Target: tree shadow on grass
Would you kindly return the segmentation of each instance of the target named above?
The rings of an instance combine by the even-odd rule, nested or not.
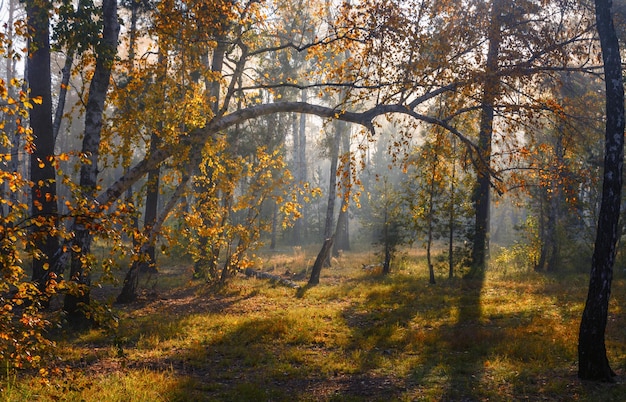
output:
[[[548,352],[560,357],[567,356],[566,345],[551,344],[551,314],[560,309],[528,305],[518,308],[514,297],[530,297],[534,300],[552,300],[561,290],[515,282],[500,283],[484,287],[484,279],[442,281],[436,285],[428,285],[425,278],[398,274],[391,277],[370,277],[346,280],[332,297],[337,297],[338,310],[327,309],[327,317],[302,319],[300,313],[315,314],[330,299],[322,299],[317,307],[314,300],[268,298],[259,293],[210,295],[184,294],[164,300],[156,300],[132,319],[139,321],[126,332],[128,344],[121,346],[129,349],[143,342],[141,352],[151,357],[136,360],[112,359],[123,363],[126,370],[166,372],[179,380],[177,386],[166,391],[167,400],[426,400],[443,400],[450,401],[537,399],[561,400],[578,395],[593,395],[593,391],[579,386],[565,396],[550,384],[552,372],[540,368],[525,372],[514,364],[532,366]],[[89,373],[99,373],[107,356],[90,363]],[[205,327],[206,335],[196,329],[194,336],[186,336],[192,326]],[[328,328],[341,333],[326,338],[322,332]],[[499,308],[498,300],[505,295],[507,304]],[[551,301],[563,309],[569,308],[563,302]],[[222,327],[220,319],[235,320]],[[357,285],[363,287],[356,290],[361,296],[349,292]],[[150,354],[151,341],[159,354]],[[326,319],[333,321],[325,327],[319,323]],[[225,319],[222,312],[232,313]]]
[[[463,400],[480,399],[478,390],[485,364],[490,348],[502,340],[497,334],[487,330],[481,325],[482,312],[481,305],[481,294],[484,284],[484,273],[478,273],[474,278],[463,279],[462,292],[457,304],[458,318],[455,323],[447,328],[445,326],[440,329],[440,336],[448,339],[447,343],[449,347],[450,371],[448,384],[444,392],[443,400]]]
[[[524,297],[524,284],[510,283],[511,289],[485,288],[485,278],[456,279],[433,286],[427,285],[424,278],[407,278],[392,282],[383,290],[371,292],[362,304],[354,303],[344,311],[344,319],[352,331],[352,340],[347,349],[359,358],[361,372],[386,372],[391,376],[402,375],[404,397],[459,401],[483,400],[496,398],[511,399],[526,395],[530,398],[547,396],[558,399],[559,386],[552,388],[549,365],[543,366],[542,359],[546,359],[545,353],[552,353],[557,360],[568,354],[567,345],[563,345],[550,337],[550,318],[545,318],[543,312],[534,308],[531,303],[522,305],[516,303],[516,297]],[[490,310],[484,312],[485,301]]]
[[[353,305],[344,311],[344,317],[348,326],[352,328],[352,344],[347,348],[359,353],[362,371],[366,372],[396,365],[403,366],[408,362],[396,361],[396,356],[412,356],[409,368],[401,369],[409,372],[404,379],[403,388],[413,397],[433,397],[448,400],[470,400],[480,397],[476,390],[490,346],[499,341],[497,336],[481,327],[480,295],[483,281],[478,279],[450,281],[441,285],[427,285],[424,278],[407,277],[378,292],[372,292],[363,305]],[[421,391],[435,394],[421,395]]]

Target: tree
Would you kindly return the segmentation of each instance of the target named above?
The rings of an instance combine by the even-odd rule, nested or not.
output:
[[[27,20],[32,33],[29,37],[28,47],[29,51],[28,72],[27,79],[31,97],[37,99],[30,114],[30,124],[32,128],[33,136],[32,146],[30,154],[30,178],[32,183],[31,212],[32,216],[37,217],[33,243],[32,279],[43,288],[46,286],[47,274],[53,262],[53,257],[58,250],[57,225],[56,173],[54,165],[54,139],[52,123],[52,108],[50,54],[50,23],[49,14],[52,9],[52,2],[34,0],[26,2]]]
[[[424,112],[423,106],[440,95],[462,89],[473,94],[475,84],[468,82],[476,77],[475,72],[452,73],[451,68],[468,64],[465,55],[482,53],[472,49],[473,36],[452,48],[445,47],[445,34],[432,40],[423,32],[417,32],[416,16],[397,15],[409,9],[385,10],[390,13],[380,16],[390,24],[364,24],[368,29],[360,29],[363,25],[359,15],[377,16],[384,8],[375,8],[364,14],[358,12],[358,7],[369,7],[369,4],[355,6],[341,5],[337,24],[329,25],[334,21],[323,21],[318,15],[312,23],[329,26],[324,34],[310,40],[282,36],[283,28],[275,19],[263,19],[263,5],[252,1],[233,8],[231,2],[208,5],[202,2],[186,2],[172,17],[171,24],[157,28],[178,40],[198,44],[205,42],[213,52],[212,59],[221,59],[219,47],[225,48],[224,69],[206,68],[200,70],[211,84],[200,88],[187,105],[197,113],[177,126],[175,134],[128,171],[98,196],[92,206],[94,210],[102,211],[112,206],[129,186],[144,178],[148,171],[169,160],[175,165],[201,150],[221,132],[259,117],[277,113],[307,113],[364,125],[370,131],[375,132],[375,118],[387,114],[402,114],[418,122],[438,125],[459,138],[478,162],[479,149],[472,139],[455,128],[451,121],[465,112],[477,110],[475,105],[460,105],[445,118],[433,117]],[[310,52],[311,61],[326,62],[328,54],[338,54],[340,48],[342,54],[347,48],[352,56],[350,60],[333,62],[306,84],[299,83],[299,75],[293,77],[247,74],[247,68],[273,52],[291,51]],[[339,92],[350,87],[348,99],[334,101],[327,97],[323,104],[279,100],[272,98],[259,104],[252,103],[260,90],[274,91],[286,87],[300,90],[317,88],[324,92]],[[189,77],[198,70],[198,56],[176,58],[177,76],[184,85],[190,83]],[[423,17],[440,23],[430,3],[423,2],[428,10]],[[415,38],[415,46],[406,50],[402,48]],[[225,33],[217,41],[215,32]],[[191,108],[193,101],[202,106]],[[384,74],[388,70],[393,72],[391,77]],[[374,74],[369,67],[378,66]],[[387,45],[395,51],[384,50]],[[448,63],[458,58],[459,63]],[[420,63],[414,63],[416,54]],[[398,65],[397,56],[403,60]],[[349,111],[358,107],[359,112]]]
[[[386,175],[381,178],[377,178],[377,184],[372,195],[369,198],[369,203],[372,210],[371,221],[364,225],[374,230],[376,243],[382,246],[382,272],[385,276],[390,273],[393,259],[397,256],[398,247],[411,241],[411,236],[412,232],[406,218],[407,213],[401,193],[398,189],[399,183],[393,183],[389,176]],[[431,283],[434,283],[434,276],[431,274]]]
[[[450,158],[451,150],[451,144],[447,139],[444,132],[437,130],[432,141],[428,140],[423,144],[415,149],[406,162],[409,179],[404,184],[404,197],[406,197],[410,215],[409,221],[417,237],[424,239],[426,249],[427,263],[429,271],[429,282],[435,285],[434,265],[432,259],[433,242],[444,235],[445,230],[450,230],[450,218],[445,221],[445,213],[451,211],[444,206],[448,194],[447,184],[453,180],[451,169],[454,165],[448,163],[446,159]],[[447,202],[454,202],[459,197],[453,197]]]
[[[498,68],[502,35],[501,31],[503,23],[502,18],[504,0],[494,0],[491,6],[490,21],[487,36],[489,44],[485,66],[485,71],[480,109],[481,110],[478,143],[480,162],[477,172],[477,180],[473,195],[475,214],[474,239],[472,253],[472,259],[473,269],[479,271],[484,269],[486,253],[488,246],[490,194],[491,188],[491,160],[494,114],[495,104],[500,92],[500,79],[498,75]]]
[[[87,103],[85,110],[85,130],[83,140],[82,153],[89,158],[89,162],[82,165],[80,172],[80,186],[87,197],[93,197],[97,191],[99,152],[104,108],[112,69],[117,50],[117,43],[120,26],[117,17],[117,0],[104,0],[102,6],[103,29],[102,34],[102,40],[97,47],[97,55],[94,75],[91,81]],[[88,262],[93,236],[91,222],[80,216],[75,218],[72,228],[74,256],[71,261],[70,280],[79,285],[76,289],[67,293],[65,298],[64,309],[71,320],[79,320],[85,317],[82,309],[90,303],[90,267]]]
[[[6,19],[6,32],[5,79],[4,83],[6,87],[8,100],[17,98],[17,84],[18,86],[17,62],[19,58],[19,54],[16,49],[15,40],[17,36],[13,27],[18,18],[19,9],[17,0],[10,0],[7,4],[8,7]],[[5,125],[5,131],[8,136],[5,142],[6,146],[2,146],[10,157],[5,156],[4,164],[6,165],[6,171],[16,175],[20,174],[20,157],[21,149],[20,145],[21,141],[18,129],[18,116],[10,110],[3,110],[1,114]],[[18,202],[19,197],[17,192],[11,191],[8,180],[2,184],[2,193],[4,198],[14,205]],[[0,214],[4,215],[11,212],[12,207],[8,205],[0,208]]]
[[[323,244],[321,249],[312,268],[308,284],[313,285],[318,285],[321,272],[323,266],[330,266],[330,259],[331,253],[335,239],[334,211],[337,197],[337,170],[339,154],[340,141],[342,134],[342,130],[345,130],[345,124],[336,120],[333,125],[332,136],[327,137],[330,154],[330,171],[329,178],[328,195],[324,225],[324,235]]]
[[[333,255],[339,256],[339,250],[347,251],[350,250],[349,210],[349,202],[352,191],[353,157],[350,150],[351,136],[351,130],[347,128],[341,133],[342,151],[340,158],[342,169],[340,175],[341,202],[335,232],[336,236],[336,240],[333,247]]]
[[[605,336],[614,262],[618,237],[618,224],[620,212],[624,150],[624,130],[625,126],[623,81],[619,45],[611,13],[611,0],[595,0],[597,30],[600,41],[604,70],[606,104],[605,151],[602,196],[590,276],[589,290],[580,326],[578,345],[579,368],[578,375],[582,379],[606,381],[612,381],[615,374],[610,367],[606,353]]]
[[[467,162],[458,148],[456,138],[453,137],[447,147],[449,153],[444,151],[445,163],[444,181],[447,181],[448,186],[442,207],[442,219],[447,221],[448,257],[448,278],[454,278],[455,266],[467,266],[467,259],[469,255],[469,249],[467,245],[471,239],[471,231],[469,222],[472,217],[471,199],[467,196],[472,192],[468,191],[476,180],[467,167]]]

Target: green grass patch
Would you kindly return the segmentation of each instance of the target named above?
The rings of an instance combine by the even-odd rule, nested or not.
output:
[[[371,256],[363,253],[344,253],[330,269],[323,269],[321,285],[297,291],[262,280],[237,276],[219,291],[190,280],[189,269],[173,267],[161,271],[165,277],[155,296],[118,310],[120,325],[115,332],[94,330],[79,334],[65,333],[58,338],[57,358],[46,376],[24,373],[2,377],[2,398],[7,401],[32,400],[138,401],[271,400],[277,401],[364,400],[621,400],[626,392],[622,379],[626,370],[626,338],[624,317],[626,281],[620,277],[615,278],[607,336],[609,359],[619,375],[617,384],[581,383],[576,376],[576,349],[578,326],[586,294],[587,276],[571,273],[561,276],[493,271],[482,281],[440,277],[436,285],[430,285],[422,256],[407,253],[400,267],[386,278],[360,268]],[[265,270],[306,282],[307,253],[299,249],[261,258]]]

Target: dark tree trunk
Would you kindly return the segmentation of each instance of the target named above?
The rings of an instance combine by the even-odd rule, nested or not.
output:
[[[548,217],[547,221],[545,245],[546,253],[546,268],[548,271],[555,272],[558,268],[558,233],[557,229],[558,225],[558,194],[559,190],[557,185],[553,185],[551,193],[549,197],[548,206]]]
[[[146,199],[144,219],[144,226],[143,231],[148,235],[151,231],[157,219],[158,211],[159,190],[160,172],[160,166],[148,172]],[[156,265],[155,244],[148,244],[146,250],[146,255],[148,259],[147,264],[141,264],[141,272],[156,272]],[[160,140],[158,134],[154,133],[151,136],[151,140],[149,152],[155,152],[158,148]]]
[[[139,251],[141,258],[133,262],[125,277],[122,289],[116,300],[117,303],[129,303],[136,300],[138,286],[139,274],[142,269],[142,265],[148,264],[143,257],[148,251],[150,245],[154,248],[157,235],[160,231],[162,226],[170,212],[182,197],[189,182],[191,177],[187,172],[191,171],[191,167],[198,163],[190,164],[183,174],[182,179],[167,204],[165,205],[161,214],[154,222],[149,233],[146,233],[148,240],[144,243]]]
[[[386,241],[385,246],[384,255],[384,259],[382,269],[382,275],[386,275],[390,274],[391,270],[392,251],[392,247],[390,243]]]
[[[333,247],[333,254],[336,258],[340,255],[340,251],[346,251],[350,249],[349,235],[348,232],[349,228],[348,203],[346,199],[342,197],[341,205],[337,221],[336,229],[335,230],[336,240]]]
[[[431,168],[432,168],[430,180],[430,184],[428,205],[427,226],[427,261],[429,272],[429,284],[435,284],[434,266],[432,265],[431,252],[433,240],[434,220],[434,202],[435,194],[436,174],[438,158],[435,153],[434,157]]]
[[[60,129],[64,112],[67,93],[71,76],[71,71],[75,53],[75,46],[68,48],[63,68],[61,72],[62,73],[61,82],[59,86],[58,102],[54,113],[53,126],[53,135],[56,142]],[[84,0],[79,0],[77,8],[78,14],[79,16],[84,8]]]
[[[450,186],[448,221],[449,242],[448,247],[448,278],[451,279],[454,277],[454,233],[455,235],[456,207],[455,183],[456,177],[456,162],[453,158]],[[452,139],[453,155],[456,156],[456,140]]]
[[[140,5],[139,1],[133,0],[130,5],[131,9],[131,21],[129,29],[128,60],[128,82],[133,81],[134,71],[134,64],[137,36],[137,23]],[[133,187],[131,184],[126,191],[126,203],[134,212],[135,208],[133,192]],[[131,225],[134,230],[139,231],[139,217],[133,212],[131,220]],[[123,157],[124,175],[128,173],[130,163],[131,163],[132,156],[125,156]],[[132,147],[130,143],[130,138],[123,138],[124,146],[128,149]],[[133,246],[138,248],[140,247],[135,238],[133,238]],[[129,155],[129,152],[124,152],[125,155]]]
[[[158,165],[148,172],[146,191],[143,231],[146,237],[149,239],[158,216],[158,210],[160,179],[160,165]],[[156,273],[156,263],[155,246],[154,242],[148,241],[148,244],[143,244],[141,247],[145,253],[147,259],[146,263],[140,264],[140,271],[143,273],[151,272]],[[167,73],[167,49],[161,41],[159,46],[158,57],[158,71],[155,78],[156,82],[163,82]],[[158,132],[152,132],[150,141],[149,154],[155,153],[159,148],[161,141]],[[162,131],[163,126],[163,122],[157,122],[158,131]],[[164,100],[166,96],[165,89],[162,94]],[[133,10],[137,7],[133,6]]]
[[[35,102],[30,113],[30,124],[33,131],[34,150],[30,156],[30,177],[33,182],[31,204],[31,214],[41,221],[41,225],[37,225],[34,233],[34,249],[42,252],[43,258],[34,257],[32,261],[32,279],[44,288],[48,272],[48,267],[54,263],[54,258],[59,246],[58,238],[52,234],[57,223],[56,177],[52,160],[54,153],[54,142],[52,117],[51,77],[50,62],[49,19],[48,12],[52,5],[50,1],[39,1],[31,0],[26,3],[27,18],[29,27],[33,33],[29,40],[29,56],[27,77],[31,98],[40,97],[41,103]]]
[[[539,230],[540,252],[538,261],[536,261],[534,269],[536,271],[543,271],[547,257],[547,247],[546,232],[547,232],[545,220],[544,205],[544,199],[545,197],[543,193],[540,193],[539,197]]]
[[[99,45],[94,75],[90,84],[89,93],[85,113],[85,128],[82,149],[83,154],[88,155],[91,163],[82,164],[80,172],[80,186],[90,197],[96,195],[100,143],[104,106],[111,75],[111,69],[116,55],[118,38],[120,28],[117,16],[117,0],[104,0],[102,5],[103,15],[103,28],[102,39]],[[70,280],[78,284],[80,289],[76,292],[68,292],[65,297],[64,308],[68,315],[68,319],[79,321],[85,318],[81,307],[90,304],[90,268],[84,257],[90,253],[92,240],[92,235],[88,222],[83,219],[76,219],[72,228],[75,237],[73,241],[78,250],[72,258]]]
[[[321,271],[325,261],[329,259],[332,248],[334,241],[334,236],[325,240],[312,268],[311,276],[308,282],[308,286],[313,286],[319,284]]]
[[[199,255],[194,267],[194,276],[212,280],[217,278],[217,265],[220,251],[219,246],[209,244],[209,239],[204,236],[200,236],[198,240],[199,248]],[[227,45],[222,36],[218,36],[217,45],[213,52],[210,64],[211,71],[217,74],[221,74],[227,49]],[[211,108],[214,116],[218,116],[220,112],[220,79],[206,80],[205,84],[209,90],[208,100],[212,102]],[[205,183],[195,183],[193,187],[195,193],[199,194],[198,198],[202,199],[202,193],[207,191],[209,184]],[[208,53],[204,56],[206,64],[209,64]],[[206,226],[213,225],[206,216]],[[198,165],[195,169],[199,172],[203,169]]]
[[[624,143],[624,94],[619,46],[611,14],[611,0],[595,0],[596,20],[601,46],[604,65],[606,96],[606,122],[604,168],[602,196],[590,277],[589,290],[580,326],[578,346],[579,367],[578,376],[582,379],[606,381],[612,381],[615,374],[610,367],[606,353],[605,335],[618,232],[618,224],[620,213]]]
[[[389,222],[389,202],[387,197],[385,196],[383,215],[383,230],[382,239],[384,250],[384,258],[383,262],[382,271],[383,275],[386,275],[390,273],[391,266],[392,252],[392,240],[390,237],[390,228],[391,222]],[[387,182],[385,179],[385,191],[386,189]]]
[[[481,106],[480,127],[478,145],[480,156],[477,169],[477,181],[473,195],[473,200],[475,211],[474,239],[472,253],[473,271],[485,269],[486,255],[489,245],[489,224],[491,152],[491,146],[493,130],[494,106],[499,91],[498,64],[501,36],[501,16],[502,0],[494,0],[491,12],[490,30],[488,34],[489,44],[487,56]]]
[[[326,259],[322,261],[322,265],[329,267],[330,265],[330,252],[332,249],[327,253],[322,253],[327,244],[327,240],[333,238],[332,244],[334,241],[334,237],[333,233],[334,225],[334,212],[337,195],[337,186],[336,182],[339,148],[340,134],[344,123],[335,120],[334,125],[334,137],[330,145],[330,172],[329,185],[328,200],[325,219],[324,232],[324,238],[326,239],[318,256],[325,255]],[[314,268],[311,275],[310,281],[319,281],[320,272]],[[317,275],[317,279],[314,279],[313,275]]]
[[[548,207],[548,228],[547,226],[548,243],[545,247],[548,249],[547,270],[553,272],[558,271],[560,260],[560,240],[559,236],[560,214],[561,205],[565,202],[564,197],[564,191],[561,187],[562,179],[561,181],[563,167],[565,164],[565,158],[563,142],[563,124],[561,123],[558,128],[558,132],[554,148],[555,157],[556,161],[551,168],[554,172],[551,182],[551,189]]]

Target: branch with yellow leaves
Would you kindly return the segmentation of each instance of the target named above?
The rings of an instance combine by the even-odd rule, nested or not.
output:
[[[386,105],[382,104],[361,112],[345,111],[330,107],[302,102],[279,102],[273,103],[251,106],[212,120],[203,128],[195,130],[187,136],[181,139],[181,147],[174,147],[162,148],[148,155],[97,197],[94,201],[101,205],[106,205],[115,202],[127,188],[144,176],[149,170],[154,168],[167,159],[173,156],[178,152],[187,152],[183,149],[200,150],[204,143],[218,133],[249,120],[276,113],[303,113],[330,119],[336,119],[360,125],[375,134],[374,120],[380,116],[390,114],[403,114],[423,122],[440,126],[459,138],[472,152],[474,163],[479,163],[480,156],[476,144],[457,129],[444,120],[418,113],[407,106],[398,104]],[[419,102],[414,101],[410,104],[416,106]]]

